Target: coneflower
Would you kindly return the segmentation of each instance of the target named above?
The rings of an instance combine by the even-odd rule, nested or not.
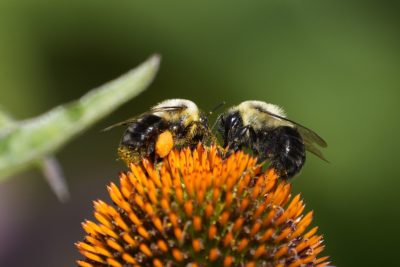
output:
[[[83,228],[87,234],[84,240],[75,244],[84,258],[76,262],[82,267],[105,266],[123,267],[130,266],[291,266],[328,266],[327,257],[318,257],[324,248],[322,236],[317,234],[317,227],[309,228],[314,213],[310,212],[304,215],[304,204],[299,194],[291,198],[291,185],[278,177],[273,170],[262,171],[255,158],[240,151],[225,159],[221,158],[215,147],[204,147],[200,145],[195,149],[173,150],[161,163],[154,165],[146,159],[141,165],[130,164],[130,172],[120,173],[120,187],[112,183],[107,187],[114,205],[110,205],[100,200],[94,202],[96,223],[91,221],[83,222]]]

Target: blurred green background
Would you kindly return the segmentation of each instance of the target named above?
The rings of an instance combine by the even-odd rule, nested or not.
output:
[[[36,116],[55,106],[78,98],[90,89],[118,76],[141,62],[155,51],[163,56],[161,69],[153,85],[144,93],[68,145],[57,155],[62,164],[70,186],[72,198],[67,204],[59,203],[38,171],[28,171],[0,184],[0,266],[72,266],[79,256],[73,244],[84,236],[80,224],[85,218],[92,218],[92,200],[99,198],[107,199],[105,185],[111,180],[116,181],[118,172],[125,167],[116,160],[116,149],[123,129],[102,133],[101,128],[144,111],[152,105],[166,98],[189,98],[206,111],[225,100],[228,106],[250,99],[263,100],[283,106],[291,118],[315,130],[328,141],[329,147],[323,152],[332,163],[328,164],[310,155],[303,171],[294,181],[294,191],[303,193],[308,209],[315,210],[314,225],[318,225],[326,240],[326,252],[336,266],[395,266],[397,262],[399,232],[396,227],[400,218],[398,167],[399,139],[398,105],[400,93],[400,19],[397,6],[385,1],[313,1],[258,1],[250,2],[213,1],[197,3],[186,1],[92,1],[36,1],[2,1],[0,5],[0,104],[20,119]]]

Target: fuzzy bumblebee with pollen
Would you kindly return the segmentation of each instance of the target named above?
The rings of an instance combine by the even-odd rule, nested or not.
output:
[[[188,147],[193,147],[200,142],[205,142],[213,137],[208,125],[208,119],[206,115],[200,111],[195,103],[189,100],[181,99],[170,99],[162,102],[151,108],[150,111],[146,112],[126,121],[118,123],[107,128],[107,130],[116,126],[129,125],[125,131],[120,142],[118,150],[119,157],[127,163],[139,163],[145,158],[149,158],[153,160],[157,158],[164,158],[173,148]]]
[[[217,119],[219,131],[221,133],[224,144],[228,151],[237,151],[243,148],[248,148],[258,157],[258,161],[262,162],[266,160],[270,160],[270,167],[274,168],[279,174],[281,178],[291,178],[299,172],[305,163],[306,155],[306,150],[327,161],[321,152],[318,147],[326,147],[327,143],[317,134],[314,131],[286,118],[285,112],[278,106],[260,101],[245,101],[240,104],[231,108]]]

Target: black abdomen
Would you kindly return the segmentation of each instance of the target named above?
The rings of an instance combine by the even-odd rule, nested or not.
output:
[[[273,129],[264,131],[260,131],[257,140],[253,149],[257,151],[261,161],[269,158],[271,167],[277,170],[282,178],[290,178],[297,174],[301,169],[305,162],[305,147],[302,138],[299,133],[295,128],[287,126],[283,126]]]
[[[124,153],[121,157],[128,160],[136,161],[136,157],[138,159],[154,154],[155,144],[158,134],[167,129],[167,125],[164,120],[160,117],[152,114],[148,114],[143,116],[128,127],[124,133],[120,142],[120,152]]]

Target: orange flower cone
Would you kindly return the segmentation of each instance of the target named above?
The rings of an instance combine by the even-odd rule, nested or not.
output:
[[[310,228],[313,212],[303,214],[304,204],[299,194],[291,198],[291,185],[277,177],[273,170],[263,171],[254,158],[240,151],[223,160],[215,147],[204,147],[200,145],[195,149],[173,150],[163,161],[155,166],[146,159],[140,166],[131,164],[129,172],[120,174],[120,187],[111,182],[108,190],[114,206],[99,200],[94,202],[96,222],[87,221],[82,224],[87,235],[83,241],[76,243],[78,249],[85,259],[76,261],[81,267],[106,266],[123,267],[130,266],[286,266],[290,267],[303,266],[328,266],[327,257],[319,257],[324,248],[322,236],[317,234],[317,227]]]

